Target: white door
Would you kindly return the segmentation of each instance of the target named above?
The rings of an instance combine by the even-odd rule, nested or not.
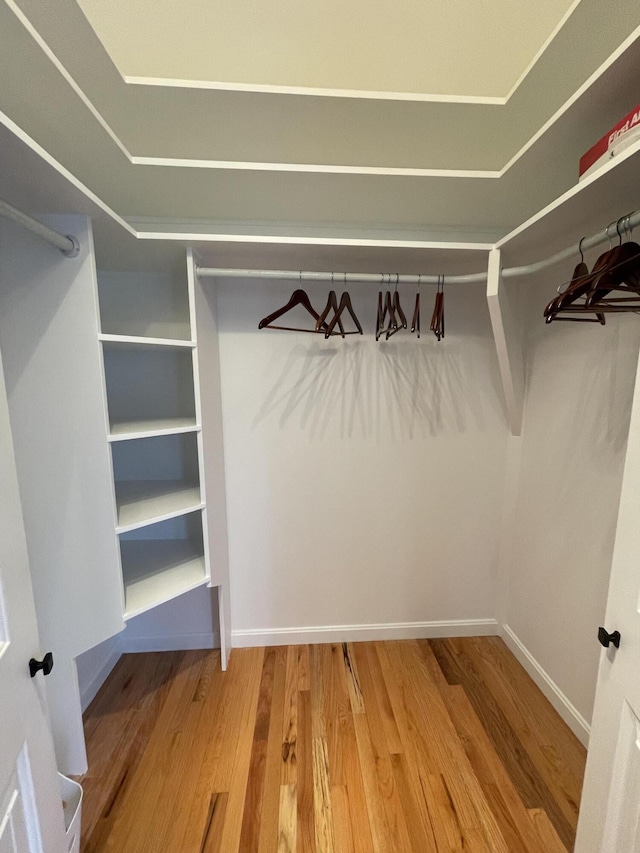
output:
[[[619,649],[611,642],[602,652],[575,851],[579,853],[640,853],[640,367],[637,373],[618,519],[609,593],[604,627],[608,634],[619,633]],[[597,513],[597,495],[593,495],[592,507]],[[597,626],[594,626],[593,643],[597,642]]]
[[[42,672],[30,679],[29,658],[42,659],[39,642],[10,428],[2,361],[0,356],[0,853],[67,853],[61,802],[59,794],[52,739],[46,717]]]

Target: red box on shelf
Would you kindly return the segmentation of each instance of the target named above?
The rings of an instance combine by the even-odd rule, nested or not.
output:
[[[618,148],[622,142],[630,142],[640,135],[640,104],[630,112],[581,157],[579,164],[579,178],[584,177],[587,171],[593,171],[614,155],[614,148]]]

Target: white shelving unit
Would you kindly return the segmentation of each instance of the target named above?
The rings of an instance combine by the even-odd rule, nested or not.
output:
[[[104,336],[126,337],[152,341],[165,338],[173,343],[177,341],[191,342],[190,312],[187,288],[182,277],[142,272],[98,272],[98,286],[101,320],[101,329]]]
[[[195,509],[200,509],[205,506],[201,500],[199,485],[190,486],[171,480],[151,480],[147,481],[132,481],[116,484],[118,505],[118,521],[117,532],[122,533],[154,522],[180,515]]]
[[[122,577],[125,621],[198,587],[211,584],[211,564],[204,479],[197,352],[192,287],[185,274],[181,277],[134,272],[126,273],[98,273],[101,330],[99,336],[102,349],[115,501],[115,532],[118,536]]]
[[[103,344],[104,365],[110,428],[111,435],[118,435],[197,426],[193,372],[193,352],[189,349],[160,348],[153,344],[149,347],[137,343],[133,346],[108,342]]]
[[[188,591],[208,582],[209,576],[205,557],[202,524],[202,511],[197,511],[135,529],[120,535],[120,544],[125,601],[125,619],[131,618]]]
[[[113,443],[112,453],[117,514],[117,532],[120,533],[204,507],[200,486],[198,445],[196,433],[172,433],[143,440],[135,439]]]
[[[206,497],[207,511],[203,513],[204,533],[211,564],[212,584],[218,587],[218,608],[222,664],[225,668],[231,648],[231,614],[225,480],[224,447],[221,402],[221,385],[216,283],[211,280],[199,280],[195,273],[196,262],[193,251],[190,247],[187,251],[187,270],[194,336],[198,341],[198,353],[202,364],[206,365],[206,378],[201,378],[197,356],[194,360],[197,388],[204,387],[204,393],[197,395],[198,411],[202,427],[199,433],[201,487]]]

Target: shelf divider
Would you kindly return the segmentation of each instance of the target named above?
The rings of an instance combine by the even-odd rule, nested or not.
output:
[[[137,615],[207,583],[209,579],[207,575],[203,553],[197,551],[190,540],[143,540],[121,541],[121,547],[125,596],[125,621]]]
[[[133,348],[144,347],[160,349],[192,349],[196,346],[196,342],[192,340],[173,339],[165,338],[108,334],[99,334],[99,340],[105,345],[112,345],[124,348]]]
[[[153,523],[182,515],[204,508],[199,485],[182,481],[168,480],[137,480],[117,483],[118,524],[116,530],[120,533],[146,526]]]
[[[108,442],[120,441],[139,438],[199,431],[201,427],[193,418],[168,418],[159,419],[112,423]]]

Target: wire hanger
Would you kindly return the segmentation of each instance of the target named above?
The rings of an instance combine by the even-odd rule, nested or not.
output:
[[[316,333],[316,328],[306,329],[277,325],[273,325],[274,322],[298,305],[302,306],[313,318],[317,323],[319,316],[313,307],[306,292],[302,288],[302,271],[300,271],[300,287],[294,291],[288,303],[261,320],[258,327],[260,329],[272,329],[312,333]],[[322,323],[321,331],[326,331],[326,323]]]

